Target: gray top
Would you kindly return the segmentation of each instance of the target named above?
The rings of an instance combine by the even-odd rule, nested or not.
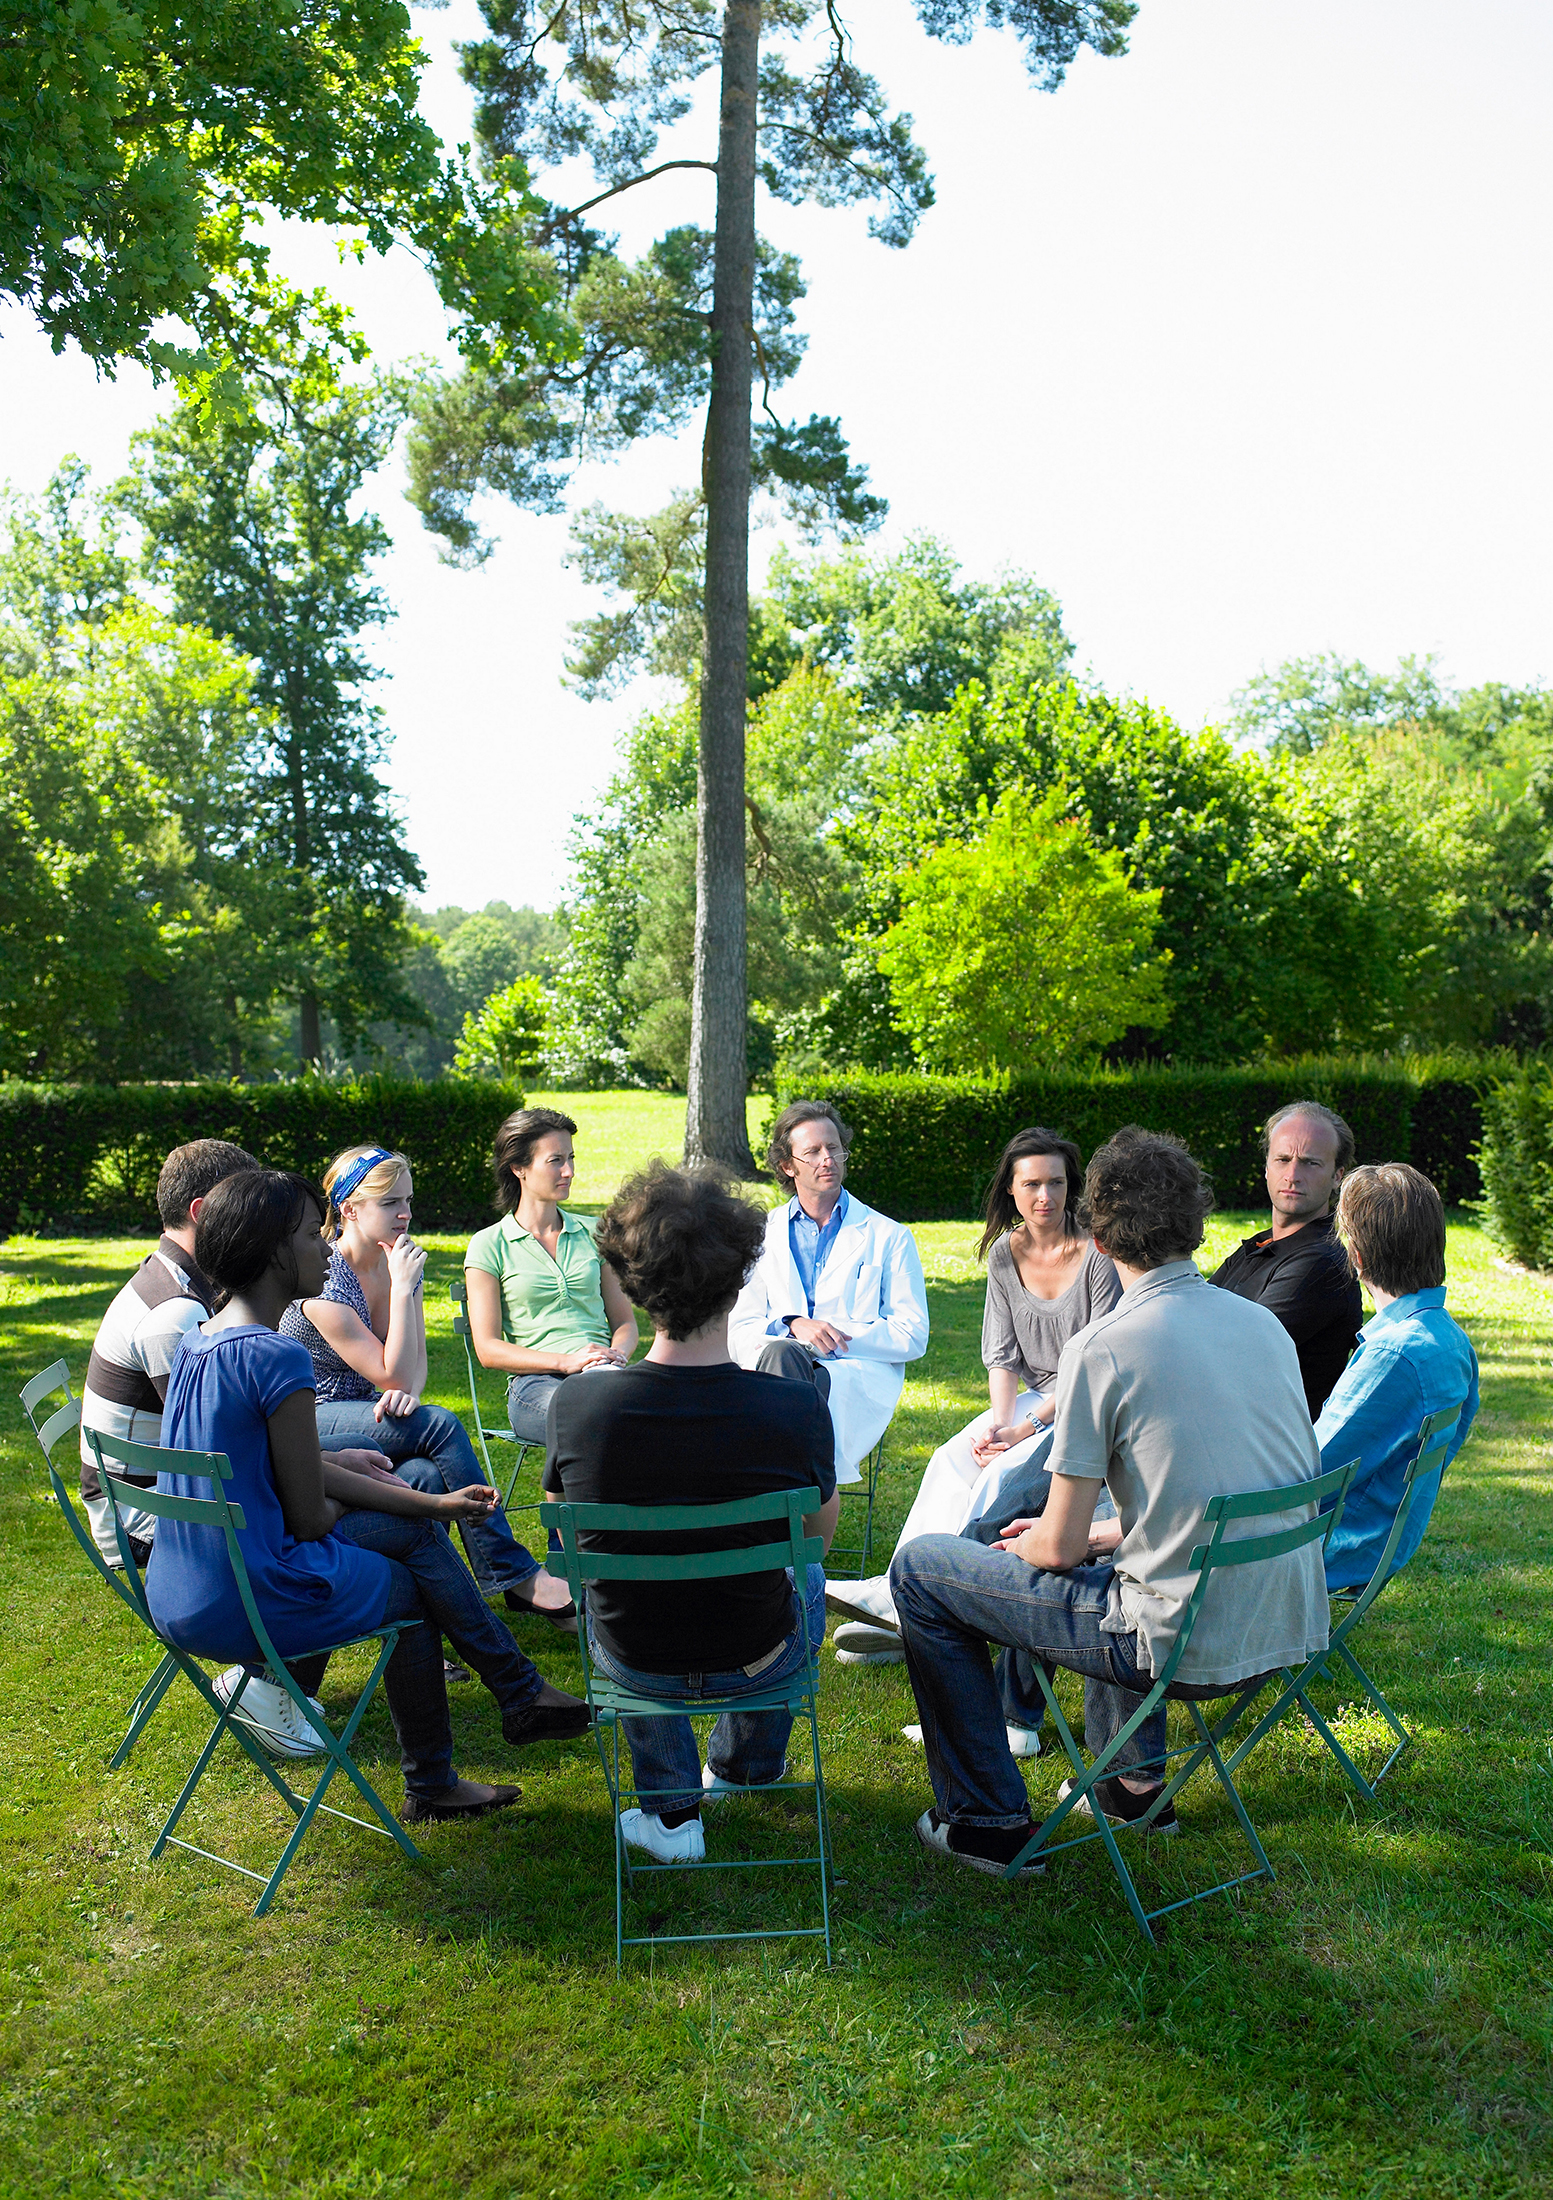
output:
[[[1123,1525],[1104,1629],[1136,1635],[1155,1674],[1168,1658],[1195,1581],[1189,1562],[1210,1496],[1295,1486],[1320,1474],[1321,1458],[1309,1419],[1296,1349],[1280,1321],[1264,1307],[1207,1284],[1190,1260],[1167,1263],[1143,1276],[1062,1358],[1049,1467],[1054,1474],[1105,1479]],[[1176,1677],[1183,1682],[1218,1684],[1301,1663],[1328,1640],[1328,1607],[1320,1541],[1291,1554],[1215,1575]],[[1307,1504],[1248,1522],[1248,1533],[1270,1535],[1310,1517]]]
[[[1007,1234],[995,1243],[989,1255],[981,1354],[986,1369],[1013,1369],[1026,1388],[1046,1392],[1053,1387],[1063,1346],[1094,1319],[1110,1310],[1121,1297],[1121,1285],[1114,1264],[1091,1244],[1072,1285],[1060,1297],[1048,1300],[1032,1295],[1020,1280]]]

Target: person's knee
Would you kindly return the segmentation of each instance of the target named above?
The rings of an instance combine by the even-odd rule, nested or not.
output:
[[[771,1340],[762,1350],[756,1364],[757,1371],[788,1378],[814,1382],[815,1362],[804,1346],[795,1340],[784,1338]]]
[[[418,1455],[396,1465],[395,1471],[398,1479],[417,1490],[434,1494],[441,1494],[447,1486],[444,1476],[436,1463],[425,1456]]]

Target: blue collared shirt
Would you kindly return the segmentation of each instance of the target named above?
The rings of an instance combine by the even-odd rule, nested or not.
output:
[[[1478,1365],[1471,1341],[1444,1310],[1444,1287],[1404,1295],[1377,1313],[1361,1332],[1358,1345],[1327,1400],[1315,1427],[1324,1471],[1357,1457],[1360,1462],[1338,1527],[1326,1550],[1326,1574],[1329,1587],[1363,1587],[1374,1573],[1400,1501],[1406,1466],[1416,1451],[1420,1426],[1426,1415],[1460,1402],[1463,1408],[1442,1465],[1416,1487],[1408,1522],[1393,1558],[1393,1573],[1408,1561],[1422,1539],[1446,1469],[1468,1433],[1478,1409]]]
[[[848,1197],[843,1189],[829,1219],[823,1227],[803,1210],[796,1196],[789,1205],[789,1241],[792,1254],[805,1295],[807,1315],[813,1319],[815,1308],[815,1292],[818,1279],[848,1211]],[[775,1319],[769,1325],[770,1333],[780,1335],[786,1331],[788,1316]]]

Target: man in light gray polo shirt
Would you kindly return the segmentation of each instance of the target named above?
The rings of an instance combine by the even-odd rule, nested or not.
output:
[[[1296,1485],[1321,1472],[1295,1348],[1278,1318],[1256,1303],[1210,1288],[1192,1260],[1213,1198],[1199,1167],[1178,1140],[1127,1127],[1094,1155],[1087,1172],[1081,1222],[1118,1268],[1123,1298],[1067,1343],[1058,1366],[1051,1492],[1040,1519],[1014,1521],[992,1549],[960,1537],[924,1536],[901,1548],[891,1569],[891,1587],[926,1745],[936,1806],[917,1822],[924,1846],[971,1869],[998,1873],[1033,1832],[1024,1782],[1011,1754],[988,1642],[1005,1645],[1005,1658],[1084,1674],[1086,1744],[1096,1757],[1130,1717],[1168,1656],[1195,1581],[1188,1562],[1210,1496]],[[1328,1611],[1319,1543],[1274,1561],[1217,1576],[1176,1677],[1182,1684],[1225,1685],[1304,1660],[1328,1641]],[[1097,1791],[1112,1821],[1136,1821],[1157,1796],[1166,1737],[1163,1706],[1126,1747],[1125,1768]],[[1299,1504],[1256,1523],[1265,1534],[1308,1517]],[[1118,1519],[1094,1522],[1101,1487],[1109,1487]],[[1173,1808],[1151,1830],[1174,1830]]]

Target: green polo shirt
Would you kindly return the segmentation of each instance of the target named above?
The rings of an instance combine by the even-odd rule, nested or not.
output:
[[[569,1352],[597,1343],[608,1344],[612,1333],[602,1298],[600,1261],[588,1223],[562,1209],[562,1230],[555,1258],[510,1214],[471,1239],[464,1266],[496,1275],[501,1289],[504,1339],[527,1350]]]

